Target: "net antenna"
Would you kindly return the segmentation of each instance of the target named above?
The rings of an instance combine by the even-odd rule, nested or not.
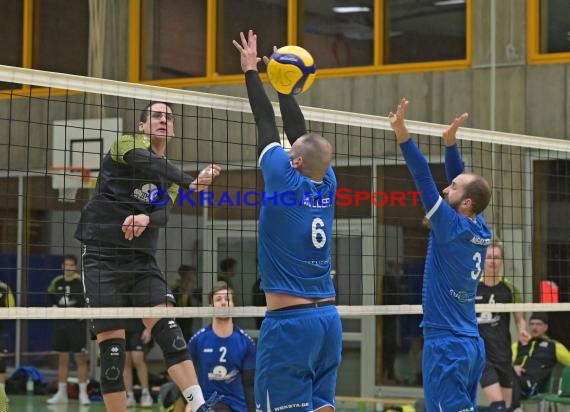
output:
[[[58,190],[58,201],[63,203],[66,202],[70,203],[75,202],[78,190],[81,189],[94,189],[96,181],[91,178],[91,169],[82,167],[56,166],[49,166],[48,170],[51,176],[52,184],[52,188]]]

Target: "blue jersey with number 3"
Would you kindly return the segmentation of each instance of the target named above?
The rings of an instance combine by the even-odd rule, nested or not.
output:
[[[336,178],[331,166],[321,182],[315,182],[302,175],[292,167],[288,154],[278,143],[272,143],[264,148],[259,160],[264,179],[265,188],[264,199],[261,206],[259,225],[259,262],[261,274],[261,289],[266,292],[279,293],[309,298],[335,297],[335,292],[331,277],[331,247],[336,185]]]
[[[474,219],[460,214],[439,195],[427,162],[413,141],[409,140],[399,145],[418,189],[421,193],[420,197],[427,211],[426,217],[430,220],[431,229],[424,273],[422,297],[424,317],[421,326],[427,329],[428,334],[432,329],[450,331],[457,335],[479,337],[475,306],[476,292],[483,269],[487,248],[491,240],[491,234],[481,214]],[[445,163],[447,180],[451,184],[454,178],[463,172],[464,167],[457,144],[446,148]]]
[[[440,197],[435,206],[428,212],[427,216],[431,224],[431,230],[425,267],[423,290],[423,306],[424,314],[422,327],[451,330],[455,334],[467,336],[479,336],[475,307],[475,301],[477,289],[484,266],[486,251],[491,239],[491,234],[482,216],[478,215],[475,220],[462,216]]]

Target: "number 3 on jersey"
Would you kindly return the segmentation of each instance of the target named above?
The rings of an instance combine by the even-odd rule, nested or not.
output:
[[[479,276],[481,272],[481,270],[482,256],[480,252],[476,252],[473,256],[473,258],[472,258],[475,263],[475,270],[471,271],[471,275],[472,279],[476,280]]]
[[[312,242],[315,248],[319,249],[325,246],[327,238],[324,229],[324,221],[320,218],[314,218],[312,222]]]

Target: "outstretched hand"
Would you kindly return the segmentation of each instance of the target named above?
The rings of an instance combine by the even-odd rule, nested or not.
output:
[[[221,174],[221,167],[216,164],[211,164],[203,169],[198,175],[198,177],[194,180],[190,186],[190,189],[194,189],[199,192],[205,190],[212,183],[215,178]]]
[[[257,71],[257,65],[261,60],[257,55],[257,35],[253,34],[253,30],[249,30],[247,41],[244,34],[245,33],[241,32],[240,33],[241,44],[235,40],[232,41],[237,50],[240,52],[240,61],[242,70],[244,73],[250,70],[254,70]]]
[[[394,130],[398,144],[405,143],[409,138],[409,134],[405,125],[405,115],[409,102],[409,101],[403,97],[398,105],[395,113],[391,111],[388,115],[392,129]]]
[[[464,113],[459,116],[455,118],[453,122],[443,131],[442,136],[445,146],[453,146],[456,142],[456,134],[458,129],[465,121],[468,117],[468,113]]]
[[[263,56],[263,61],[266,66],[269,64],[270,58],[271,57]],[[277,52],[278,48],[275,46],[273,46],[273,53]]]

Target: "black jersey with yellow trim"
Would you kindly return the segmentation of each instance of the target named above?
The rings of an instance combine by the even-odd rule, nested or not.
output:
[[[2,282],[0,282],[0,307],[14,307],[15,305],[15,299],[13,294],[10,288],[6,283]]]
[[[479,332],[485,343],[486,355],[487,360],[494,363],[511,362],[511,354],[510,313],[505,313],[483,312],[478,315],[478,319]],[[481,304],[510,303],[520,303],[520,295],[513,284],[506,279],[503,279],[493,286],[487,286],[482,279],[478,287],[476,297],[476,303]]]
[[[565,366],[570,366],[570,353],[566,347],[561,343],[548,337],[546,334],[542,336],[532,338],[528,343],[514,342],[512,345],[512,357],[513,365],[519,365],[525,369],[525,373],[530,376],[536,381],[540,382],[550,375],[555,365],[559,363]]]
[[[85,307],[85,300],[83,292],[83,286],[81,276],[76,272],[71,279],[67,280],[63,274],[57,276],[53,279],[48,287],[48,305],[66,308],[71,307]]]
[[[81,218],[75,233],[77,239],[88,244],[111,244],[136,250],[152,255],[156,252],[160,227],[166,223],[166,218],[159,223],[151,218],[150,224],[140,236],[131,240],[125,240],[122,230],[122,224],[127,216],[142,214],[153,216],[162,211],[167,215],[178,194],[179,185],[187,189],[194,179],[165,158],[152,152],[150,140],[142,135],[124,135],[115,142],[103,159],[93,198],[89,200],[82,210]],[[164,199],[169,195],[170,201]]]

